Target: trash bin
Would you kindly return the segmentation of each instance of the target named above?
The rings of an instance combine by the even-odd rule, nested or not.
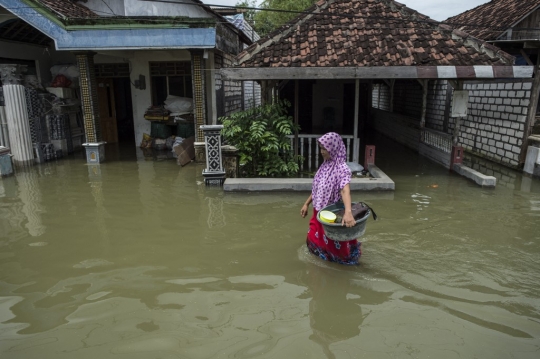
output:
[[[188,138],[195,135],[195,126],[193,122],[179,122],[177,125],[177,136],[184,138]]]
[[[13,168],[10,150],[9,148],[2,146],[0,146],[0,176],[8,176],[12,174],[13,174]]]
[[[166,139],[172,135],[172,129],[169,125],[157,122],[158,121],[152,121],[151,126],[151,137],[156,138]]]

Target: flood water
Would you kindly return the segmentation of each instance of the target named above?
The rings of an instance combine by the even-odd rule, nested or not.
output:
[[[139,148],[108,149],[108,161],[95,170],[86,165],[82,155],[40,165],[0,180],[0,358],[449,358],[539,358],[540,346],[540,182],[501,167],[494,170],[500,184],[494,189],[483,189],[400,146],[378,142],[377,163],[396,183],[395,193],[353,193],[353,200],[364,200],[374,208],[380,220],[368,221],[360,266],[349,267],[325,263],[307,252],[305,245],[308,221],[298,215],[308,193],[255,193],[225,194],[218,188],[204,187],[201,174],[203,166],[192,164],[182,168],[173,160],[145,158]]]

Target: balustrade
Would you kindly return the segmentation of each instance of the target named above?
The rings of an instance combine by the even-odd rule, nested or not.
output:
[[[438,149],[446,153],[451,153],[452,149],[452,135],[430,129],[424,128],[421,131],[421,142],[425,144]]]
[[[323,135],[298,134],[298,153],[303,159],[300,163],[300,171],[317,169],[323,161],[318,144],[316,140]],[[347,151],[347,161],[352,161],[353,156],[354,138],[352,135],[341,135]],[[289,136],[291,143],[291,149],[294,153],[294,136]]]

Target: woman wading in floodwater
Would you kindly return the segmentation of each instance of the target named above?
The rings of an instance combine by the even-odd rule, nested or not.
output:
[[[307,238],[307,244],[309,251],[325,260],[350,265],[358,264],[361,253],[361,244],[357,240],[343,241],[336,241],[326,237],[323,227],[316,218],[318,212],[322,209],[337,202],[341,199],[345,206],[345,213],[343,217],[342,225],[349,227],[355,226],[355,220],[352,215],[350,189],[351,172],[346,163],[346,150],[342,139],[337,133],[331,132],[324,135],[317,140],[324,160],[315,175],[312,187],[312,192],[300,211],[302,218],[307,216],[309,203],[313,203],[313,215],[310,220]]]

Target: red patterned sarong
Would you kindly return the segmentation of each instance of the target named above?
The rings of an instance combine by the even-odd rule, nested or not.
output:
[[[310,220],[307,238],[307,245],[310,252],[325,260],[342,264],[351,265],[356,265],[361,255],[361,242],[358,242],[356,239],[348,241],[335,241],[326,237],[323,226],[316,218],[318,211],[313,208],[313,215]]]

